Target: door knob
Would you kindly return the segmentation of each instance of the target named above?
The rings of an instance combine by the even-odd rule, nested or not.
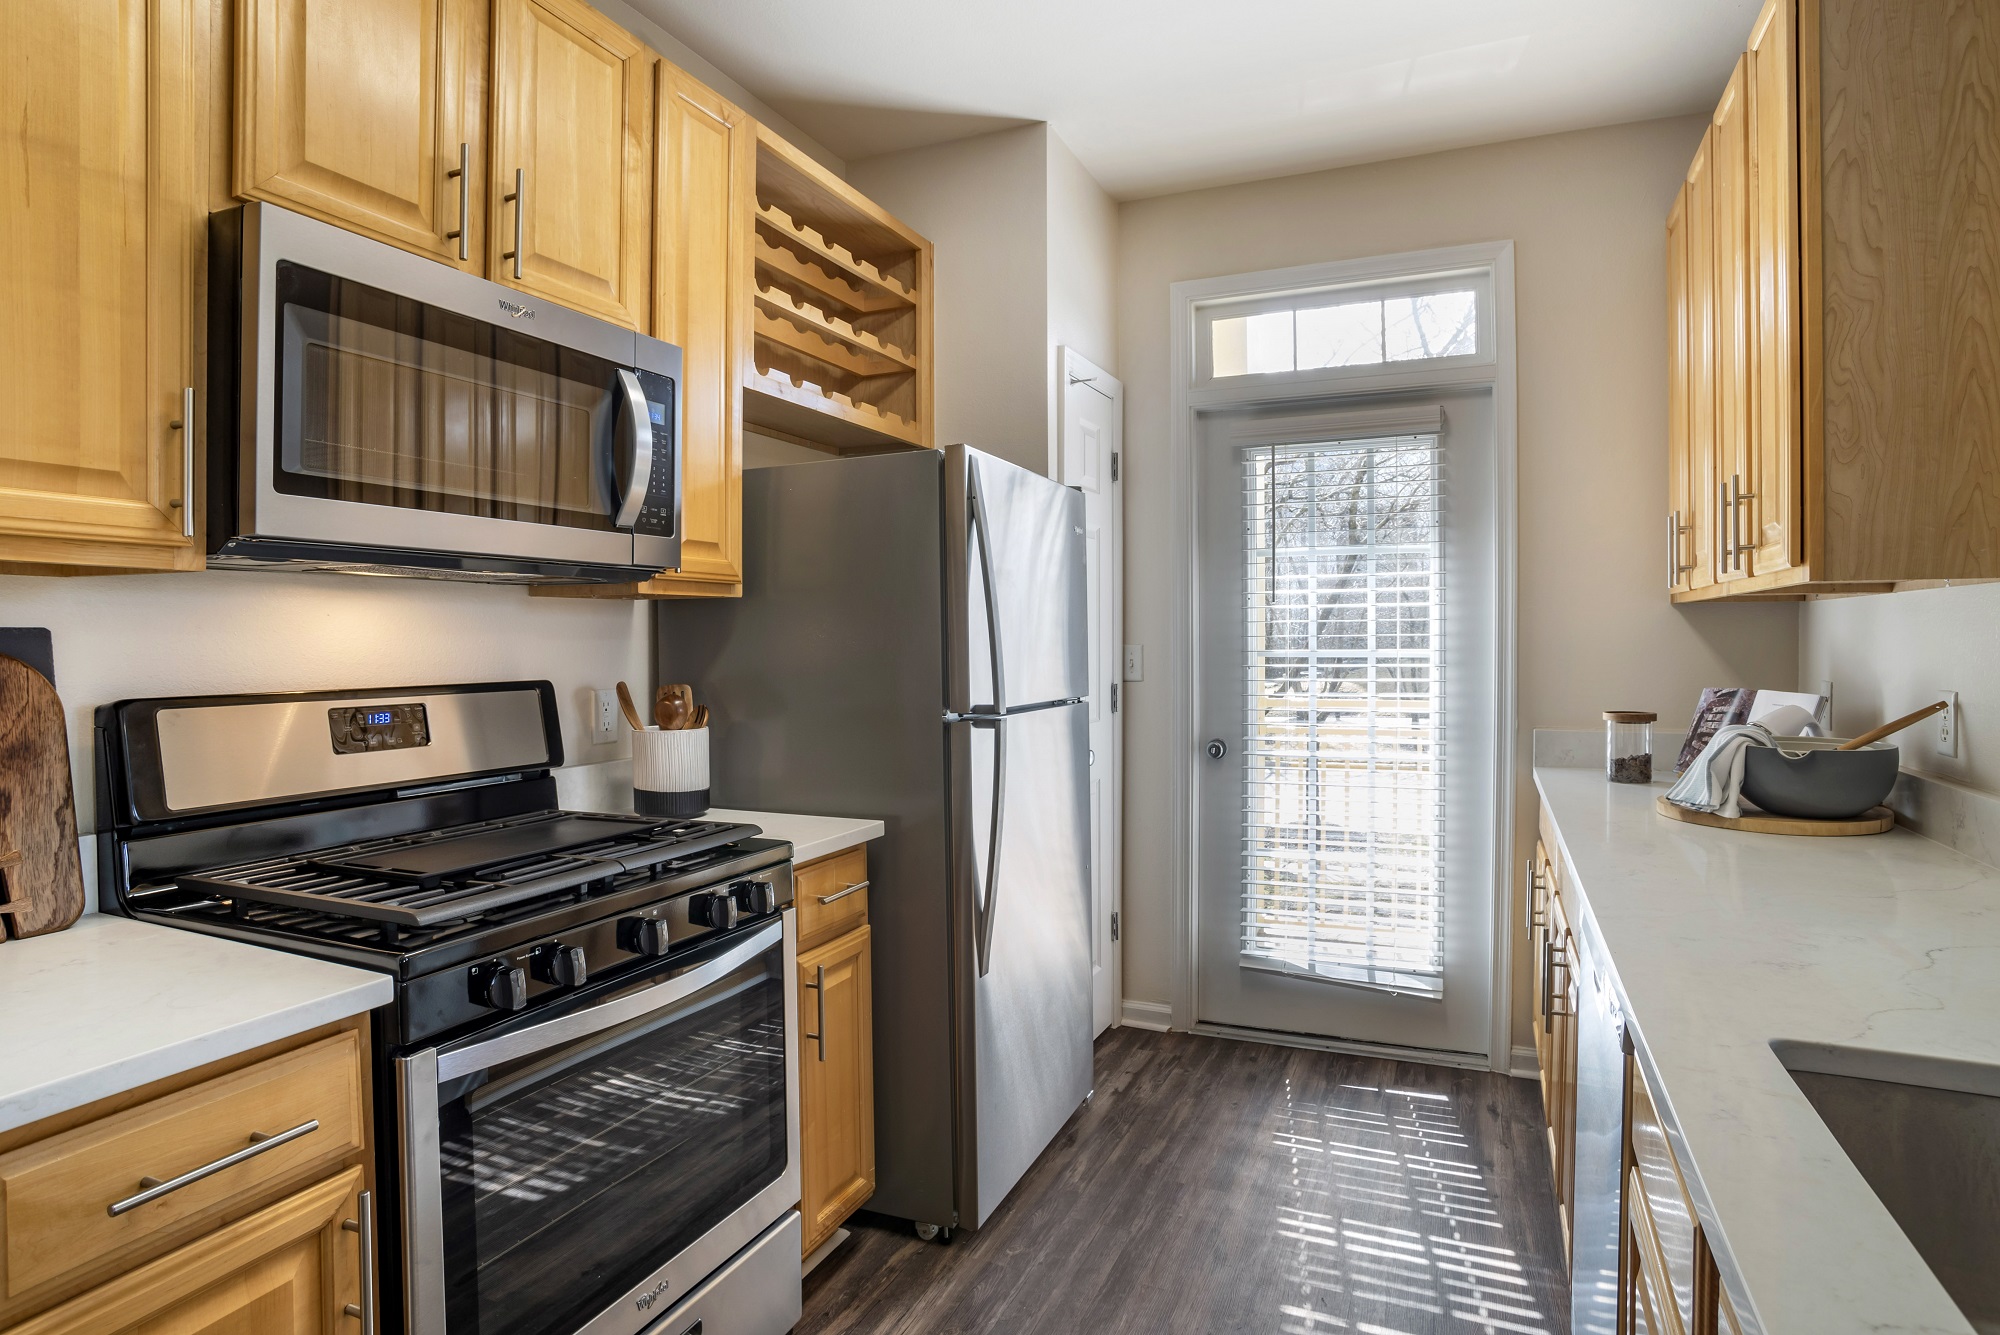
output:
[[[1225,756],[1228,749],[1225,741],[1216,737],[1208,742],[1205,749],[1209,758],[1219,760]]]

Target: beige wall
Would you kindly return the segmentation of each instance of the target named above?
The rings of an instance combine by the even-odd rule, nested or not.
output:
[[[2000,583],[1821,600],[1806,604],[1801,612],[1800,683],[1807,690],[1832,681],[1835,731],[1853,735],[1939,699],[1939,691],[1958,692],[1961,724],[1957,757],[1949,758],[1935,752],[1935,724],[1922,724],[1898,738],[1902,765],[1990,792],[2000,792]]]
[[[1483,241],[1516,243],[1519,475],[1517,842],[1531,840],[1534,798],[1528,775],[1529,733],[1536,727],[1599,727],[1603,708],[1654,709],[1670,722],[1690,712],[1703,684],[1794,685],[1798,670],[1798,612],[1791,606],[1673,608],[1663,593],[1666,424],[1664,218],[1704,122],[1683,118],[1566,134],[1129,203],[1120,209],[1119,362],[1127,388],[1126,641],[1146,645],[1146,680],[1128,687],[1123,975],[1128,999],[1164,1003],[1174,993],[1174,825],[1172,712],[1186,665],[1168,638],[1180,585],[1173,563],[1169,462],[1169,285],[1177,281]],[[1516,941],[1516,1044],[1524,1042],[1526,979]]]
[[[0,577],[0,624],[52,630],[57,686],[65,707],[80,825],[93,829],[92,715],[99,704],[141,696],[403,686],[493,680],[550,679],[556,689],[568,764],[620,759],[630,753],[625,738],[601,747],[590,743],[590,691],[625,680],[648,696],[652,677],[649,604],[634,602],[532,597],[522,588],[430,580],[220,571],[109,577]]]
[[[1067,346],[1110,373],[1116,375],[1116,283],[1118,207],[1064,142],[1052,130],[1047,137],[1048,274],[1049,438],[1053,450],[1062,391],[1055,374],[1054,349]]]

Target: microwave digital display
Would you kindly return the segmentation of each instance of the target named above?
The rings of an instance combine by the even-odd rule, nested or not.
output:
[[[349,754],[427,746],[430,742],[425,706],[419,702],[373,707],[336,707],[328,710],[331,740],[335,754]]]
[[[658,402],[649,402],[647,404],[650,420],[655,425],[665,425],[667,420],[666,414],[667,412],[666,405]]]

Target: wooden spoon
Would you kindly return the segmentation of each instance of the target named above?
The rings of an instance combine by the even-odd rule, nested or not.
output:
[[[623,715],[629,727],[635,732],[644,730],[644,725],[638,712],[632,695],[626,683],[621,680],[616,684],[616,692]]]
[[[654,713],[656,722],[662,730],[678,730],[684,726],[683,715],[680,699],[673,686],[664,685],[657,688]]]
[[[693,722],[696,708],[692,686],[681,682],[673,687],[678,701],[680,722],[677,727],[685,729],[695,726]]]
[[[1949,701],[1939,701],[1878,727],[1842,744],[1837,749],[1843,751],[1857,750],[1911,726],[1949,707]]]
[[[690,727],[698,729],[707,728],[709,721],[709,707],[705,705],[696,706]]]

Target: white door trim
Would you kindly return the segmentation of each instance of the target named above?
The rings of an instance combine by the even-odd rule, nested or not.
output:
[[[1503,1072],[1511,1065],[1515,750],[1517,727],[1517,570],[1518,414],[1515,335],[1514,245],[1509,240],[1174,283],[1170,295],[1171,390],[1169,460],[1173,478],[1174,575],[1172,642],[1177,646],[1171,732],[1179,762],[1174,768],[1174,961],[1171,1023],[1177,1031],[1195,1028],[1198,1009],[1196,909],[1199,815],[1195,768],[1199,754],[1196,499],[1197,414],[1231,405],[1435,387],[1491,385],[1495,428],[1496,561],[1493,576],[1497,665],[1492,716],[1496,721],[1491,819],[1495,822],[1490,1020],[1486,1065]],[[1266,383],[1199,386],[1196,382],[1196,308],[1205,303],[1271,292],[1446,270],[1486,268],[1492,273],[1494,356],[1491,364],[1424,368],[1420,363]]]

